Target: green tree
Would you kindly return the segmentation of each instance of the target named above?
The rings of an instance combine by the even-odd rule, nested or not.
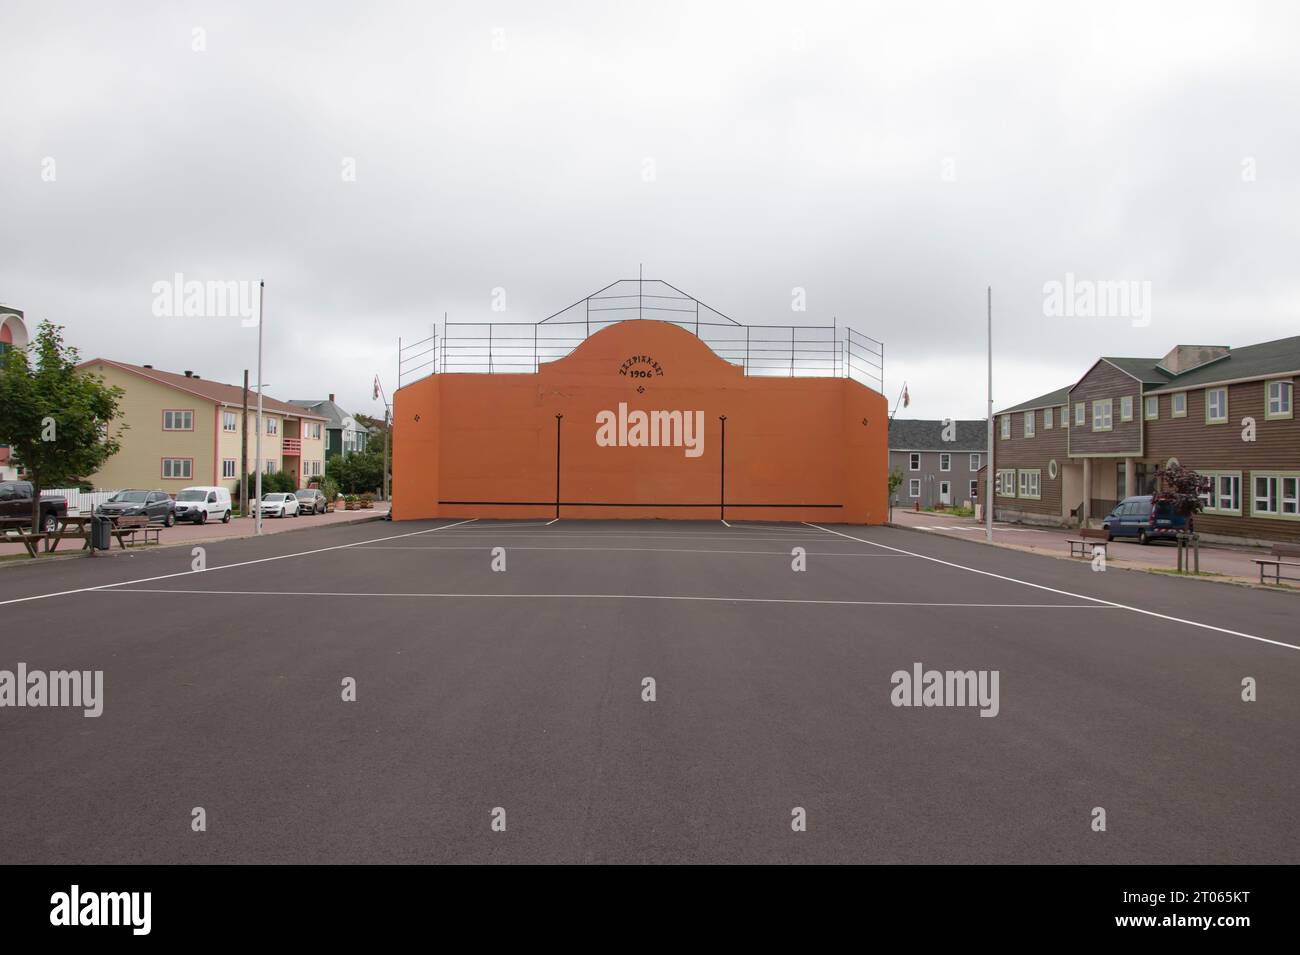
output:
[[[0,366],[0,443],[8,444],[33,485],[33,529],[39,526],[39,504],[41,488],[80,484],[120,450],[120,438],[127,426],[119,423],[116,432],[109,431],[118,412],[123,389],[106,385],[102,377],[77,370],[78,351],[64,343],[62,327],[43,320],[34,341],[25,349],[7,350]]]
[[[382,440],[377,443],[373,442],[363,451],[333,457],[326,462],[326,476],[336,482],[340,490],[347,494],[355,494],[378,490],[383,481],[383,454]]]

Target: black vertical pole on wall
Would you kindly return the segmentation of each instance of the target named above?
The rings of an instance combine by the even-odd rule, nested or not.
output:
[[[560,433],[562,414],[556,413],[556,470],[555,493],[555,518],[559,520],[560,514],[560,479],[561,469],[560,458],[561,452]]]
[[[720,519],[725,522],[725,428],[726,416],[718,416],[721,424],[721,450],[720,481]]]

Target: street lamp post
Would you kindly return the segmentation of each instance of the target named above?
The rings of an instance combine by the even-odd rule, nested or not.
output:
[[[258,342],[257,367],[257,409],[254,470],[255,474],[255,533],[260,536],[262,532],[262,515],[260,505],[262,494],[262,472],[261,443],[263,428],[263,396],[262,363],[264,310],[263,306],[264,296],[264,281],[259,281]]]

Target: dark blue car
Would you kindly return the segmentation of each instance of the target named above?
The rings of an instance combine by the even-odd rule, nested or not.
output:
[[[1153,503],[1152,495],[1126,497],[1103,521],[1103,527],[1107,532],[1109,540],[1120,538],[1136,538],[1141,545],[1160,539],[1174,540],[1179,532],[1193,530],[1191,516],[1176,513],[1172,504],[1168,502]]]

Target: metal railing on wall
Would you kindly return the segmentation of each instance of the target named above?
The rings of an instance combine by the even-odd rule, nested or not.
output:
[[[442,332],[410,344],[399,343],[399,386],[432,373],[533,374],[544,364],[566,357],[593,334],[619,322],[645,318],[667,322],[692,332],[723,360],[742,368],[747,376],[847,377],[883,393],[884,343],[844,325],[752,325],[736,321],[662,281],[633,279],[616,282],[536,323],[444,321]]]

